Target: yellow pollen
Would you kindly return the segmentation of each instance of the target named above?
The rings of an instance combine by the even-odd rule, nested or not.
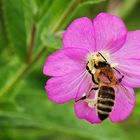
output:
[[[116,67],[120,64],[116,63],[113,63],[111,64],[110,65],[110,66],[115,68]]]
[[[107,51],[105,54],[105,55],[107,59],[110,59],[110,55]]]

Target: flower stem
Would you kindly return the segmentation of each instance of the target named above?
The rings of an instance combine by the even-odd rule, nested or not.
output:
[[[36,28],[35,24],[33,24],[31,34],[31,38],[29,44],[29,48],[28,46],[29,50],[27,56],[26,62],[29,63],[30,63],[32,59],[33,47],[34,45],[36,32]]]

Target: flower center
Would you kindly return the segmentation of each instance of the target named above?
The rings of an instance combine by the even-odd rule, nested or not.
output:
[[[87,65],[88,66],[90,71],[94,74],[96,70],[96,65],[97,67],[99,63],[106,62],[113,68],[117,67],[118,65],[118,63],[116,63],[112,62],[110,54],[107,52],[102,52],[100,53],[99,51],[98,53],[92,54],[89,55],[87,59],[88,62]]]

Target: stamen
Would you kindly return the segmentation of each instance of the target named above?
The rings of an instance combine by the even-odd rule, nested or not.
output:
[[[107,51],[105,54],[105,56],[109,59],[110,59],[110,55]]]
[[[109,65],[113,68],[114,68],[118,66],[120,64],[116,63],[113,63]]]

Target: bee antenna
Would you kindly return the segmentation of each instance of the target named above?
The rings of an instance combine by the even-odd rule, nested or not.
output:
[[[98,52],[106,62],[107,62],[107,61],[103,55],[99,52]]]
[[[113,67],[113,69],[117,71],[118,73],[122,75],[120,71]]]
[[[122,75],[122,73],[120,71],[113,67],[113,69],[117,71],[121,76],[121,79],[120,77],[119,82],[121,82],[124,77],[124,75]]]

